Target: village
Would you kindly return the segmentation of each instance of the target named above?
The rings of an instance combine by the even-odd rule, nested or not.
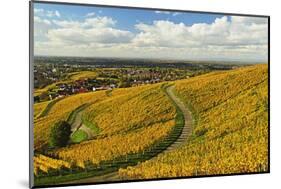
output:
[[[91,65],[59,63],[48,63],[37,61],[34,66],[34,102],[39,102],[56,99],[75,94],[82,93],[104,90],[110,91],[116,88],[121,88],[134,87],[142,85],[153,84],[165,81],[171,81],[188,78],[197,75],[208,72],[208,70],[200,68],[201,69],[190,69],[190,66],[185,68],[171,67],[146,67],[134,65],[134,66],[123,67],[122,65],[118,68],[109,68],[102,65],[100,66],[95,64]],[[75,78],[71,76],[76,75]],[[81,77],[78,77],[80,73]]]

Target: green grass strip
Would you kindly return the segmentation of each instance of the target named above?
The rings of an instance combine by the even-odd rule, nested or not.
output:
[[[93,123],[87,119],[86,118],[85,116],[82,116],[82,122],[84,125],[92,130],[94,134],[98,135],[101,131],[101,130],[97,125],[96,123]]]
[[[71,135],[71,141],[74,143],[79,143],[88,139],[88,137],[87,133],[80,129],[76,131]]]

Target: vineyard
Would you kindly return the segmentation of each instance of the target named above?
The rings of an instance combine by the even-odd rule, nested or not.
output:
[[[58,119],[65,119],[78,107],[82,104],[88,103],[92,104],[83,110],[83,122],[89,122],[99,128],[99,134],[92,140],[85,141],[77,144],[73,144],[66,147],[50,151],[46,155],[53,158],[49,159],[45,158],[47,162],[39,164],[37,158],[35,162],[39,166],[34,167],[34,173],[40,177],[48,175],[53,175],[59,172],[60,166],[55,169],[55,166],[51,166],[53,161],[62,161],[69,164],[69,171],[78,170],[78,172],[84,169],[96,169],[106,164],[114,165],[116,163],[121,162],[121,164],[128,163],[128,161],[140,161],[148,158],[164,150],[177,136],[175,134],[180,132],[181,124],[176,127],[175,117],[176,119],[176,109],[162,88],[162,84],[113,90],[110,95],[104,92],[84,94],[83,98],[79,95],[66,98],[56,103],[50,111],[48,115],[41,119],[50,119],[54,115],[54,121]],[[83,99],[80,103],[78,99]],[[175,133],[170,137],[171,133]],[[104,100],[97,100],[102,98]],[[45,127],[51,127],[50,125]]]
[[[100,92],[85,93],[67,97],[62,100],[59,101],[52,106],[47,115],[39,118],[35,118],[34,121],[34,146],[35,150],[40,150],[47,145],[48,141],[48,137],[50,132],[51,127],[59,120],[67,120],[71,113],[73,111],[78,107],[86,103],[94,103],[105,99],[106,95],[104,91],[100,91]],[[36,107],[37,105],[38,104],[33,105]]]
[[[47,173],[51,170],[49,169],[57,169],[66,168],[70,168],[70,163],[61,160],[57,160],[43,155],[38,155],[33,158],[34,164],[34,173],[37,177],[39,170],[43,172]]]
[[[40,185],[55,183],[62,183],[67,181],[100,175],[115,171],[119,178],[124,180],[135,179],[143,179],[222,174],[264,172],[268,170],[268,76],[268,65],[255,65],[228,71],[219,71],[183,80],[178,80],[174,82],[153,84],[127,88],[119,88],[111,90],[94,92],[72,95],[56,101],[41,102],[34,105],[34,144],[35,150],[34,165],[35,184]],[[183,113],[167,93],[166,88],[173,85],[174,93],[182,100],[182,104],[192,112],[193,124],[192,134],[182,145],[173,150],[161,153],[177,140],[183,128],[184,122]],[[72,143],[64,147],[53,149],[48,149],[48,139],[51,128],[59,120],[66,120],[73,127]],[[78,76],[74,73],[71,77]]]
[[[224,174],[243,173],[264,172],[268,171],[268,69],[267,65],[258,65],[225,72],[215,72],[186,80],[176,81],[175,84],[177,94],[185,101],[186,105],[192,110],[194,126],[193,134],[187,143],[179,149],[163,154],[152,160],[149,160],[136,166],[118,170],[120,177],[124,179],[144,179],[173,177]]]
[[[41,113],[47,106],[49,102],[50,101],[47,101],[43,102],[34,104],[34,108],[33,115],[34,113],[34,118],[38,118],[36,117],[39,116]]]
[[[161,90],[159,85],[157,86],[136,87],[129,90],[119,89],[113,91],[110,98],[99,103],[94,104],[87,109],[84,114],[84,117],[93,123],[97,124],[101,131],[100,135],[109,136],[118,133],[125,133],[129,132],[138,131],[138,129],[145,128],[157,124],[165,123],[170,120],[174,119],[175,115],[175,109],[169,100]]]

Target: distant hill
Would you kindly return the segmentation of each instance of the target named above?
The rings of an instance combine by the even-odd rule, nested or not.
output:
[[[41,63],[62,64],[91,66],[100,67],[117,67],[115,68],[124,67],[129,67],[133,66],[142,67],[159,67],[176,68],[174,67],[181,68],[200,69],[204,68],[209,69],[230,69],[234,66],[240,66],[253,64],[249,62],[227,61],[203,61],[193,60],[195,61],[189,60],[167,60],[157,59],[125,58],[105,58],[83,57],[63,57],[41,56],[37,56],[33,59],[35,63]]]

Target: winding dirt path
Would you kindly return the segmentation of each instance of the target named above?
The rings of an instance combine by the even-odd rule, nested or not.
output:
[[[94,134],[92,130],[84,125],[82,122],[82,115],[83,111],[81,110],[82,111],[78,112],[72,125],[71,124],[71,129],[72,133],[72,135],[75,131],[80,130],[84,131],[87,135],[88,139],[87,137],[88,140],[93,138],[94,136]]]
[[[93,138],[94,136],[94,134],[92,130],[84,125],[83,123],[80,128],[80,130],[84,131],[88,136],[88,140]]]
[[[155,158],[160,155],[160,154],[169,152],[175,149],[176,149],[186,142],[186,141],[191,134],[192,132],[192,119],[190,111],[187,108],[181,100],[174,94],[173,89],[174,91],[174,86],[169,86],[166,90],[166,91],[169,96],[176,104],[182,112],[184,116],[184,127],[181,134],[176,141],[172,144],[166,149],[156,156],[152,158],[151,159]],[[117,181],[121,180],[118,174],[118,170],[113,172],[102,175],[78,180],[71,181],[64,184],[90,183],[105,182]]]
[[[82,124],[82,119],[81,121],[82,115],[82,111],[81,111],[78,113],[77,114],[72,125],[71,126],[71,130],[73,134],[75,131],[76,131],[80,128]]]
[[[165,153],[173,150],[177,148],[186,142],[186,141],[192,133],[192,118],[191,113],[187,108],[183,102],[174,94],[173,89],[174,91],[174,86],[171,86],[166,89],[166,90],[171,99],[174,101],[182,112],[184,116],[184,126],[181,134],[176,141],[172,144],[165,150],[161,153]]]

